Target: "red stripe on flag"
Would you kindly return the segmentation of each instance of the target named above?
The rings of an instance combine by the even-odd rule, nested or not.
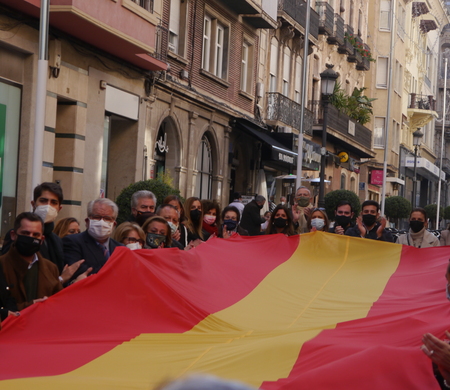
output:
[[[278,234],[277,239],[271,236],[211,240],[188,252],[176,249],[131,251],[126,248],[118,248],[99,274],[90,277],[64,290],[42,303],[34,305],[23,311],[20,317],[7,319],[0,334],[0,368],[0,379],[6,379],[58,375],[71,371],[106,353],[118,345],[143,333],[177,333],[186,332],[210,314],[232,305],[246,296],[276,267],[289,259],[298,246],[299,236],[287,237]]]
[[[450,247],[420,249],[404,246],[399,266],[390,279],[382,295],[373,306],[366,318],[338,324],[337,328],[323,331],[316,337],[303,345],[299,357],[288,378],[272,382],[266,382],[260,387],[265,390],[298,389],[329,389],[344,390],[365,388],[365,390],[398,389],[436,390],[440,389],[433,375],[430,360],[420,351],[421,339],[424,333],[430,332],[439,337],[443,337],[445,329],[450,329],[450,304],[446,297],[445,291],[446,281],[444,277],[449,259]]]

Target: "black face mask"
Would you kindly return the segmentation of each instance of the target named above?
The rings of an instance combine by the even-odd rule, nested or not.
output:
[[[159,247],[163,242],[164,244],[166,240],[166,236],[153,233],[147,233],[146,239],[146,243],[150,248],[155,249]]]
[[[15,241],[15,247],[19,253],[20,254],[27,257],[30,256],[34,255],[35,253],[39,251],[42,241],[43,240],[27,236],[21,235],[17,235],[17,237]]]
[[[286,226],[287,224],[287,219],[281,218],[283,217],[277,217],[279,218],[274,218],[273,222],[274,226],[278,228],[282,228]]]
[[[196,209],[190,211],[190,217],[192,221],[196,223],[197,222],[199,221],[202,213],[200,210]]]
[[[335,224],[336,226],[347,227],[351,222],[351,218],[350,216],[340,215],[336,215],[335,218]]]
[[[414,233],[417,233],[423,229],[424,227],[425,222],[415,220],[417,221],[411,221],[409,222],[410,228]]]
[[[369,227],[375,224],[376,220],[377,220],[377,216],[372,214],[364,214],[362,217],[362,218],[364,225],[369,226]]]
[[[146,221],[148,219],[154,216],[156,214],[153,212],[145,212],[137,211],[137,214],[135,218],[136,222],[137,223],[142,227]]]
[[[235,230],[238,224],[238,222],[234,220],[228,219],[229,220],[224,220],[223,223],[227,230],[230,231]]]

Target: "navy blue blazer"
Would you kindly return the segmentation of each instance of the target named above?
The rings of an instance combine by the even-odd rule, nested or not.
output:
[[[98,272],[106,262],[104,258],[103,250],[93,237],[89,235],[87,231],[77,234],[69,235],[63,238],[64,253],[65,263],[70,265],[82,259],[85,259],[78,270],[74,275],[72,279],[76,278],[77,276],[86,271],[90,267],[94,268],[90,274],[94,274]],[[116,246],[124,246],[110,237],[109,244],[109,251],[111,256]]]

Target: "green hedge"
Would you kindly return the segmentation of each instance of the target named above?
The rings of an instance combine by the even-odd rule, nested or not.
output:
[[[348,201],[351,204],[354,211],[354,219],[358,216],[361,210],[361,205],[358,196],[354,192],[347,190],[336,190],[332,191],[325,195],[325,206],[326,212],[330,220],[334,220],[335,212],[334,212],[338,203],[344,200]]]
[[[409,218],[412,207],[410,201],[400,196],[392,196],[385,199],[385,213],[388,218]]]
[[[117,220],[118,224],[127,221],[131,213],[131,198],[132,194],[138,191],[142,190],[146,190],[150,191],[154,193],[157,199],[157,206],[159,206],[167,195],[175,195],[180,196],[179,190],[173,188],[167,184],[160,180],[156,179],[141,181],[134,183],[123,189],[117,198],[116,203],[119,208],[119,214]]]

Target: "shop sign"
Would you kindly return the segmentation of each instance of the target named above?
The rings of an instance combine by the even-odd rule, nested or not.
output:
[[[304,139],[303,144],[303,166],[307,168],[309,168],[313,170],[317,170],[319,169],[321,160],[320,147],[319,145],[313,143],[307,142]]]
[[[372,170],[371,173],[371,177],[370,184],[377,185],[383,185],[383,170]]]
[[[164,153],[169,151],[169,148],[167,144],[167,134],[165,133],[162,135],[161,135],[160,139],[156,141],[155,145],[155,149],[159,150],[160,153]],[[163,138],[164,135],[164,140]]]
[[[294,156],[289,155],[278,150],[272,149],[272,159],[276,160],[274,161],[282,162],[290,164],[294,164]]]

